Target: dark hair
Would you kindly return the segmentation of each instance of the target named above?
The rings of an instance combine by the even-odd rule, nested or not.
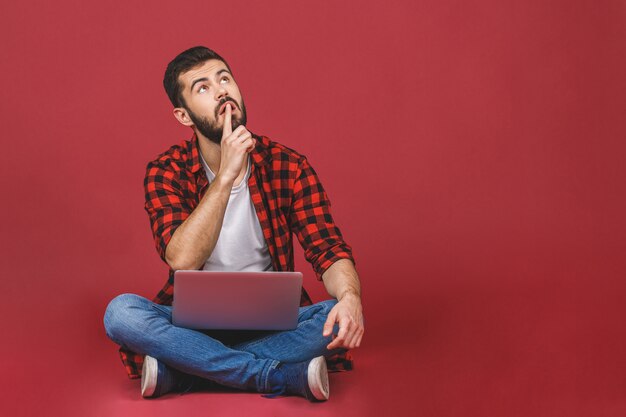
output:
[[[167,94],[174,107],[185,107],[186,105],[182,96],[182,86],[178,79],[180,74],[200,65],[209,60],[214,59],[222,61],[231,73],[232,73],[228,64],[222,57],[212,50],[203,46],[197,46],[186,50],[175,57],[168,65],[165,72],[163,82],[164,87]]]

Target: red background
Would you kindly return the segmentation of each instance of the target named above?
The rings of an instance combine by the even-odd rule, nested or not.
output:
[[[623,1],[402,1],[126,2],[10,2],[1,6],[2,176],[2,269],[3,281],[1,367],[2,415],[235,415],[622,416],[626,414],[626,260],[625,181],[626,95],[626,7]],[[167,269],[156,254],[143,205],[142,183],[146,162],[192,133],[175,121],[161,83],[166,64],[179,52],[200,43],[215,49],[229,61],[247,103],[250,129],[307,154],[329,193],[335,218],[354,250],[363,286],[367,331],[352,373],[331,375],[331,401],[314,405],[295,397],[269,401],[253,393],[190,394],[149,401],[141,400],[137,381],[127,380],[113,344],[105,336],[101,319],[108,300],[125,291],[152,297],[165,281]],[[306,285],[317,301],[325,295],[299,251],[298,268],[306,272]]]

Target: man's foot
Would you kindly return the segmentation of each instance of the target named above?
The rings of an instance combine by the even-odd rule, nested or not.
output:
[[[324,356],[320,356],[309,361],[294,363],[280,363],[274,370],[270,371],[270,385],[273,393],[267,396],[272,397],[285,394],[293,394],[302,396],[312,401],[323,401],[329,399],[329,390],[328,373],[326,363]]]
[[[142,371],[141,390],[142,396],[146,398],[155,398],[172,391],[189,390],[194,382],[190,375],[183,374],[173,369],[168,367],[163,363],[148,355],[145,355]]]

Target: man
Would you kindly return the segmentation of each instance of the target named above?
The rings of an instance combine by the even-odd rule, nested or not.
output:
[[[359,346],[364,332],[360,285],[350,247],[344,241],[330,214],[330,202],[315,172],[304,156],[265,137],[253,134],[246,127],[247,117],[244,101],[230,68],[224,59],[207,47],[194,47],[178,55],[166,68],[164,87],[174,107],[173,114],[180,123],[193,129],[193,139],[172,147],[148,164],[145,181],[146,204],[158,252],[170,268],[170,279],[152,301],[134,294],[123,294],[111,301],[105,313],[104,322],[107,335],[121,346],[120,354],[131,379],[141,376],[142,396],[154,397],[211,381],[221,385],[277,395],[290,394],[303,396],[312,401],[329,399],[327,364],[334,370],[352,369],[348,350]],[[196,331],[172,326],[173,270],[200,269],[218,271],[292,271],[294,267],[292,234],[296,235],[316,273],[333,299],[313,304],[303,288],[297,328],[291,331],[271,332]]]

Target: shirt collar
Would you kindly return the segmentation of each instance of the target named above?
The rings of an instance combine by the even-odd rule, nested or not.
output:
[[[257,135],[251,132],[256,141],[255,147],[250,154],[253,164],[259,167],[268,164],[271,156],[269,149],[270,140],[266,137]],[[192,156],[187,160],[188,170],[194,174],[203,169],[200,157],[200,150],[198,142],[199,140],[195,132],[194,132],[192,137],[187,146],[188,154]]]

